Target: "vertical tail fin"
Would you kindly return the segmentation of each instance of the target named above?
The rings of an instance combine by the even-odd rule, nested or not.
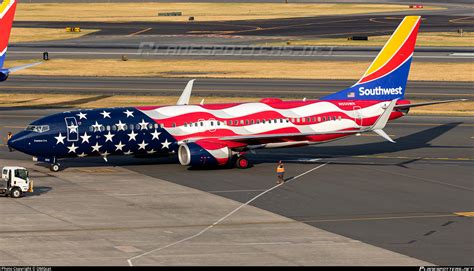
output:
[[[349,88],[322,98],[320,100],[384,100],[403,99],[408,75],[416,41],[419,25],[421,20],[421,16],[406,16],[395,31],[362,77],[356,84]]]
[[[16,7],[16,0],[4,0],[0,6],[0,70],[3,66],[6,55],[8,44],[9,39]]]

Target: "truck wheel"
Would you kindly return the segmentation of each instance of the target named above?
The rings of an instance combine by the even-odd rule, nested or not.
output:
[[[10,195],[11,195],[12,198],[20,198],[22,194],[21,190],[18,188],[13,188]]]
[[[52,164],[51,163],[50,170],[54,172],[58,172],[60,169],[60,165],[58,164]]]

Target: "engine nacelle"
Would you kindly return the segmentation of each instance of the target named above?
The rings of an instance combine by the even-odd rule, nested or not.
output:
[[[0,82],[3,81],[7,80],[7,79],[9,75],[9,73],[7,72],[0,72]]]
[[[225,145],[212,142],[200,142],[198,143],[185,143],[180,145],[178,151],[178,158],[181,164],[185,166],[219,166],[227,164],[231,157],[232,151]]]

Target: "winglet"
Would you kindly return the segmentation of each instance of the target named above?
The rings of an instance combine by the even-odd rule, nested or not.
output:
[[[193,86],[195,79],[193,79],[188,82],[179,99],[177,102],[177,105],[185,105],[189,104],[191,94]]]

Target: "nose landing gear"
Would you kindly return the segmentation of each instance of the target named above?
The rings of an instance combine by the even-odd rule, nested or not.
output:
[[[57,172],[61,170],[60,165],[59,163],[54,163],[50,165],[50,170],[53,172]]]

